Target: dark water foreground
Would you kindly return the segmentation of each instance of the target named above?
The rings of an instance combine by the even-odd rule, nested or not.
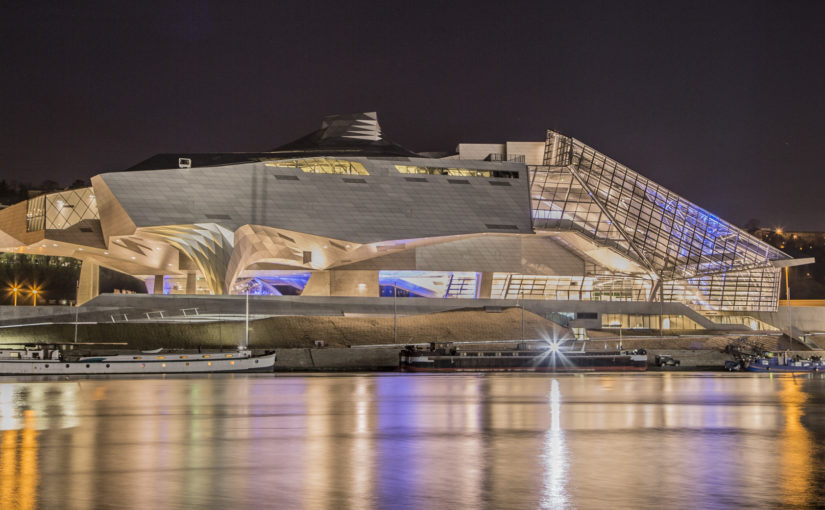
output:
[[[384,508],[642,508],[809,507],[825,505],[825,408],[825,378],[737,374],[652,373],[635,375],[387,375],[229,376],[196,378],[17,381],[0,379],[0,508],[223,508],[379,509]]]

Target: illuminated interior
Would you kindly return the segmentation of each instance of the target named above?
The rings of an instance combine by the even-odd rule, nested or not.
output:
[[[299,168],[306,173],[334,174],[355,175],[369,175],[363,164],[358,162],[341,159],[323,158],[317,158],[313,159],[281,160],[274,162],[267,162],[265,165],[269,167],[290,167]]]

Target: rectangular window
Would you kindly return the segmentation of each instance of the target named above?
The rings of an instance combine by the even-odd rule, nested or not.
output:
[[[26,228],[28,232],[44,230],[45,226],[45,195],[41,195],[27,200],[27,205]]]

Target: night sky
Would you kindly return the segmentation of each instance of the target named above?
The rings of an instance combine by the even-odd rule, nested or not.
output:
[[[37,183],[49,178],[66,184],[101,172],[121,170],[160,152],[219,152],[268,150],[315,130],[324,114],[377,111],[386,137],[414,151],[452,151],[459,142],[543,141],[545,128],[554,128],[577,138],[739,226],[756,217],[766,227],[781,226],[789,230],[825,230],[825,183],[822,148],[825,144],[825,1],[665,2],[455,2],[217,2],[44,2],[5,0],[0,4],[0,178]]]

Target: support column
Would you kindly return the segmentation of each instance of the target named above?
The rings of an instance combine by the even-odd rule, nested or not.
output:
[[[312,272],[308,281],[301,295],[304,296],[330,296],[330,271],[322,270],[318,270]]]
[[[483,299],[490,299],[491,297],[493,278],[494,272],[482,272],[476,291],[476,298]]]
[[[99,264],[91,260],[85,260],[82,262],[77,293],[76,303],[80,305],[99,295]]]
[[[155,275],[154,278],[153,290],[153,294],[163,294],[164,288],[164,275]]]
[[[325,270],[323,271],[313,271],[308,282],[302,293],[303,296],[337,296],[360,297],[379,297],[378,271],[349,270],[333,271]]]
[[[185,293],[188,295],[193,295],[197,293],[196,278],[196,273],[191,271],[186,273],[186,282]]]

